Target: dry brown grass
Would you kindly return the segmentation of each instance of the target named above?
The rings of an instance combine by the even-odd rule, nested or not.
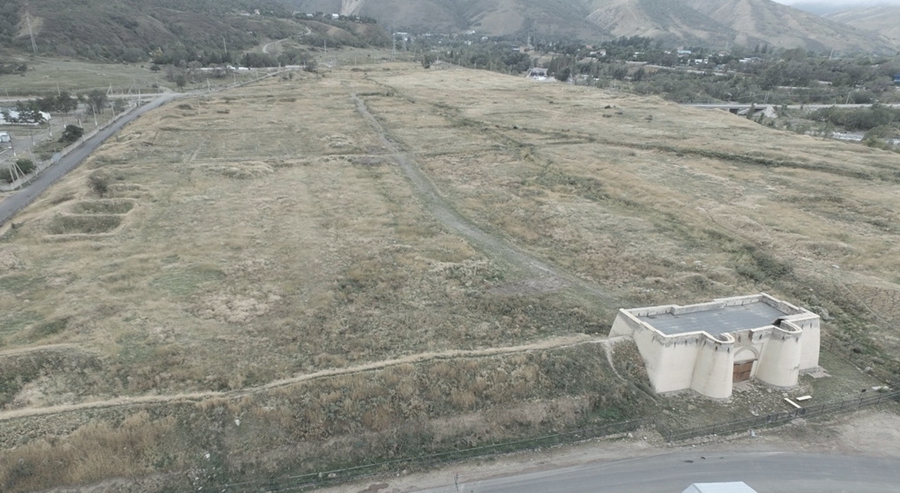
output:
[[[116,426],[105,422],[88,424],[80,427],[61,441],[43,438],[5,453],[0,460],[0,483],[5,491],[35,491],[57,486],[87,484],[111,478],[124,477],[139,477],[154,472],[179,469],[184,464],[172,463],[160,468],[160,446],[170,446],[174,439],[175,419],[171,417],[155,420],[144,410],[126,418]]]
[[[888,313],[845,294],[858,284],[896,291],[900,254],[897,184],[900,179],[900,160],[894,153],[774,131],[726,113],[684,108],[658,100],[556,84],[533,84],[487,73],[421,72],[373,76],[392,97],[368,97],[369,107],[404,145],[459,210],[487,230],[501,232],[548,260],[610,289],[624,304],[643,305],[697,300],[767,290],[797,302],[843,315],[828,333],[851,332],[853,338],[876,338],[888,356],[900,351]]]
[[[76,486],[111,477],[136,479],[155,473],[189,470],[168,482],[183,488],[185,481],[195,487],[277,475],[284,472],[307,472],[380,458],[416,455],[459,447],[468,447],[605,419],[609,413],[627,418],[649,403],[626,384],[606,377],[609,370],[602,348],[594,343],[571,347],[483,357],[469,357],[404,364],[328,378],[313,379],[242,397],[212,397],[194,401],[184,398],[165,403],[123,405],[93,408],[90,412],[70,412],[6,419],[0,433],[0,443],[9,453],[0,458],[0,483],[6,491],[27,491],[50,486]]]
[[[684,303],[763,290],[830,313],[836,320],[825,327],[829,339],[857,349],[858,364],[893,369],[900,340],[892,333],[900,260],[897,184],[900,158],[892,153],[773,131],[728,114],[688,110],[658,100],[464,70],[428,71],[410,65],[397,64],[275,80],[212,96],[199,96],[141,118],[15,219],[21,226],[0,237],[0,411],[24,411],[110,399],[196,392],[224,392],[210,401],[173,397],[173,403],[100,408],[91,426],[85,410],[17,418],[2,439],[3,451],[16,449],[21,458],[61,455],[76,438],[127,434],[126,418],[146,407],[149,438],[163,457],[148,466],[144,454],[117,465],[130,476],[195,467],[211,472],[198,458],[210,450],[218,473],[235,477],[308,467],[465,445],[596,419],[615,419],[648,404],[634,348],[617,347],[613,362],[628,384],[615,378],[599,345],[485,358],[438,359],[325,378],[245,395],[241,390],[297,375],[423,353],[510,346],[576,333],[604,333],[620,304]],[[454,210],[484,230],[581,279],[619,302],[598,301],[570,286],[529,275],[500,249],[482,250],[465,235],[435,218],[353,102],[356,93],[397,144],[424,171]],[[58,356],[30,356],[34,371],[20,379],[14,363],[23,349],[50,344],[79,348],[79,355],[56,365]],[[62,485],[94,481],[107,473],[72,459]],[[30,480],[7,461],[0,470],[19,485],[46,485],[43,471]],[[102,199],[90,189],[87,178],[96,172],[109,180],[109,191]]]

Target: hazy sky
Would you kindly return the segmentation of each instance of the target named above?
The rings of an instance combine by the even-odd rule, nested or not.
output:
[[[868,5],[885,4],[900,5],[900,0],[773,0],[779,3],[790,5],[800,3],[836,4],[843,5]]]

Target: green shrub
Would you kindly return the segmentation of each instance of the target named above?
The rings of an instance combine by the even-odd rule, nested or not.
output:
[[[95,174],[89,177],[89,185],[92,191],[98,194],[101,198],[105,196],[108,191],[108,179],[104,176],[99,174]]]
[[[23,158],[21,159],[17,159],[16,162],[17,167],[25,174],[29,173],[35,170],[36,166],[32,160]]]
[[[66,125],[65,129],[62,135],[59,140],[59,142],[68,143],[72,143],[80,139],[84,134],[83,128],[75,125]]]

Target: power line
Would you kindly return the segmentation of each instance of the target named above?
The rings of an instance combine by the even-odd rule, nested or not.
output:
[[[29,32],[32,48],[34,53],[36,53],[36,43],[32,27],[30,12],[26,10],[25,19],[26,17],[26,22]],[[27,9],[27,4],[25,8]]]

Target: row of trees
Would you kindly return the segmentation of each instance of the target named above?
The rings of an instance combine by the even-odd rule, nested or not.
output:
[[[28,67],[26,62],[4,62],[0,61],[0,75],[13,74],[21,74],[26,72]]]
[[[849,130],[869,131],[878,127],[895,128],[900,127],[900,110],[879,104],[875,104],[867,108],[837,108],[833,107],[820,109],[814,112],[809,117],[815,121],[824,122]]]
[[[102,113],[109,103],[107,94],[100,90],[94,90],[76,97],[65,91],[61,91],[58,95],[41,97],[33,100],[25,101],[17,101],[16,106],[17,117],[12,116],[6,109],[2,113],[6,121],[14,123],[42,123],[44,119],[42,113],[60,113],[67,114],[77,109],[80,104],[84,104],[95,113]],[[120,110],[125,108],[116,108]]]

